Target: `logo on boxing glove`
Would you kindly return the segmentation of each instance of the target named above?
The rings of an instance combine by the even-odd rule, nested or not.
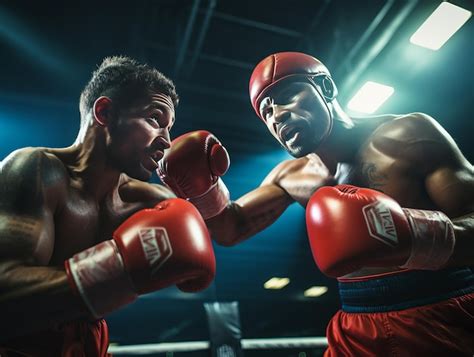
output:
[[[368,229],[370,236],[390,246],[395,246],[399,243],[393,218],[389,209],[383,202],[375,202],[363,207],[363,213]]]
[[[143,228],[139,230],[140,241],[146,258],[152,271],[152,277],[159,269],[172,255],[172,249],[166,229],[162,227],[149,227],[147,228]]]

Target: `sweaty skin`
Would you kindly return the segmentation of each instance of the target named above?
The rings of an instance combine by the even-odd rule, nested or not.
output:
[[[261,103],[260,110],[269,131],[284,148],[296,158],[282,163],[275,168],[257,189],[232,202],[226,211],[207,222],[215,240],[224,245],[233,245],[249,237],[273,223],[291,203],[297,202],[305,207],[313,192],[323,185],[350,184],[382,191],[392,197],[403,207],[443,211],[453,220],[457,244],[448,266],[474,265],[474,168],[463,155],[452,138],[433,118],[421,113],[402,115],[385,115],[374,117],[352,119],[347,116],[336,102],[323,105],[313,86],[307,83],[286,81],[271,89]],[[381,267],[377,268],[364,268],[345,277],[356,277],[401,270],[397,267]],[[322,135],[331,118],[334,125],[329,136],[322,141]]]
[[[120,153],[127,162],[118,161],[110,166],[102,142],[104,129],[92,121],[87,130],[81,131],[75,144],[65,149],[27,148],[18,150],[9,155],[1,164],[0,179],[0,317],[0,342],[13,337],[51,328],[62,322],[90,318],[79,298],[72,294],[63,265],[64,261],[76,253],[111,238],[114,230],[127,218],[140,209],[151,207],[164,199],[175,197],[168,189],[132,178],[121,171],[120,166],[141,179],[148,180],[155,167],[148,156],[158,157],[169,144],[169,130],[174,120],[174,114],[163,106],[159,94],[151,96],[119,118],[108,140],[116,140],[116,153]],[[107,116],[97,112],[96,116],[105,120]],[[110,105],[104,96],[104,106]],[[126,137],[121,133],[127,131]]]

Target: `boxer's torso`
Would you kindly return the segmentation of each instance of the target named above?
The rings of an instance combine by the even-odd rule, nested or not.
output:
[[[426,174],[422,171],[418,162],[411,160],[412,156],[423,156],[423,153],[411,153],[408,142],[416,136],[416,130],[411,123],[412,115],[396,116],[391,115],[368,119],[366,127],[361,130],[366,131],[365,139],[359,147],[352,161],[347,163],[340,163],[327,170],[321,169],[321,160],[313,154],[297,159],[291,160],[282,165],[284,177],[279,179],[284,188],[294,200],[305,205],[315,190],[321,186],[321,175],[327,175],[326,184],[350,184],[382,191],[396,200],[402,207],[434,210],[439,209],[429,196],[425,184]],[[356,277],[401,270],[397,267],[384,267],[363,269],[346,277]],[[425,157],[426,162],[437,159],[434,157]]]
[[[416,166],[403,151],[406,149],[407,139],[404,135],[406,123],[410,119],[409,115],[396,118],[386,117],[375,129],[361,147],[352,163],[339,165],[340,170],[336,175],[337,183],[346,183],[361,187],[366,187],[383,192],[396,200],[402,207],[434,210],[439,209],[429,197],[425,185],[425,177]],[[382,267],[380,268],[364,268],[345,276],[346,278],[380,274],[401,270],[397,267]],[[426,160],[433,160],[427,156]]]
[[[51,240],[40,243],[35,251],[36,259],[40,265],[60,266],[69,257],[102,241],[111,239],[113,231],[128,217],[138,210],[149,207],[168,197],[169,193],[163,188],[143,182],[132,179],[123,174],[119,177],[119,182],[100,200],[90,193],[86,186],[94,183],[86,183],[74,174],[69,165],[67,157],[62,154],[61,150],[44,149],[43,151],[51,163],[47,166],[51,171],[42,174],[43,181],[49,180],[54,183],[45,191],[47,196],[54,197],[56,207],[49,220],[52,226],[52,236],[44,238]],[[51,197],[45,197],[46,201]]]
[[[382,191],[395,199],[404,207],[408,207],[428,209],[437,209],[427,194],[424,181],[425,177],[421,173],[416,163],[410,161],[400,148],[407,147],[403,135],[405,122],[409,120],[409,116],[388,116],[374,119],[374,124],[367,125],[365,130],[370,132],[350,162],[336,164],[331,167],[324,162],[315,154],[310,154],[304,157],[286,161],[278,167],[278,173],[271,178],[286,190],[294,200],[305,206],[314,191],[321,186],[322,178],[326,185],[337,184],[350,184]],[[432,160],[435,158],[428,158],[425,160]]]
[[[342,174],[336,174],[337,183],[346,183],[369,188],[383,192],[393,198],[403,207],[426,209],[436,209],[436,205],[432,202],[427,193],[425,183],[426,174],[421,171],[416,162],[410,160],[410,154],[406,152],[410,150],[408,142],[412,133],[407,135],[407,131],[413,131],[409,127],[410,115],[396,117],[390,116],[378,118],[374,127],[368,126],[367,129],[370,133],[367,139],[360,147],[352,163],[340,165]],[[426,162],[435,158],[426,157]]]

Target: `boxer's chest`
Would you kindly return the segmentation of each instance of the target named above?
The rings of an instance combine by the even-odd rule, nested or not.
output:
[[[405,207],[433,208],[434,206],[427,193],[425,188],[424,179],[410,163],[385,154],[369,145],[362,149],[352,165],[341,165],[340,174],[336,178],[339,183],[347,183],[362,187],[366,187],[383,192],[392,197]]]
[[[144,208],[142,203],[130,203],[121,201],[117,194],[112,197],[108,197],[99,203],[77,190],[71,189],[61,210],[56,213],[54,218],[55,230],[55,236],[54,251],[51,260],[51,264],[61,264],[66,259],[70,257],[74,254],[97,244],[102,241],[111,239],[114,230],[127,218],[137,211]]]

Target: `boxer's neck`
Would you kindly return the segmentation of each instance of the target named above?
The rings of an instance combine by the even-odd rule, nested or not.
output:
[[[104,132],[96,126],[92,125],[85,130],[80,132],[77,139],[73,145],[64,150],[65,157],[67,158],[67,165],[72,175],[81,182],[81,186],[100,200],[106,195],[118,187],[121,173],[115,168],[111,166],[107,156]]]
[[[363,139],[358,124],[354,122],[348,117],[341,118],[337,116],[334,116],[332,129],[330,134],[326,139],[319,147],[316,151],[316,154],[321,157],[322,161],[326,164],[328,168],[336,169],[338,163],[351,163],[354,159]]]

